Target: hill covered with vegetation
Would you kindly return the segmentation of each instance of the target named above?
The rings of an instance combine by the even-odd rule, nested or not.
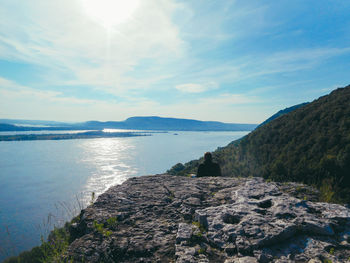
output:
[[[259,127],[239,141],[233,142],[226,147],[220,148],[213,153],[214,158],[221,165],[223,176],[258,176],[277,181],[294,181],[316,186],[321,190],[324,201],[334,201],[350,203],[350,86],[336,90],[329,94],[279,117]],[[185,175],[195,172],[201,159],[184,164],[177,164],[168,172],[172,174]]]
[[[299,108],[308,104],[308,102],[303,103],[299,104],[298,104],[284,109],[279,111],[275,114],[270,117],[262,123],[258,125],[258,127],[264,125],[273,120],[285,114],[295,110]]]

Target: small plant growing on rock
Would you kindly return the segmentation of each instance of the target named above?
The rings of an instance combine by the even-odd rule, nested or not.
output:
[[[93,228],[99,233],[106,237],[110,237],[110,236],[112,233],[113,232],[107,229],[112,229],[116,228],[117,224],[117,219],[116,217],[112,217],[108,219],[107,218],[106,226],[107,224],[107,228],[105,228],[103,223],[98,223],[95,219],[93,222]]]
[[[333,188],[334,183],[333,181],[335,180],[328,179],[324,179],[320,188],[321,197],[321,201],[326,202],[330,202],[335,201],[334,196],[335,196],[335,192]]]
[[[112,232],[108,230],[105,227],[104,229],[104,224],[102,223],[99,224],[95,219],[93,222],[93,227],[97,232],[106,237],[111,237],[109,236],[113,233]]]
[[[71,223],[78,223],[80,220],[80,215],[78,215],[74,217],[71,221]]]
[[[194,233],[195,237],[201,239],[203,236],[204,235],[200,232],[196,232],[198,233]]]
[[[198,250],[198,254],[203,254],[207,251],[206,250],[205,248],[201,248]]]
[[[196,221],[192,222],[193,225],[199,228],[201,233],[204,233],[206,231],[205,227],[198,222]]]
[[[104,234],[107,238],[111,236],[110,235],[113,233],[110,231],[105,231]]]
[[[95,219],[93,222],[93,228],[98,232],[102,234],[103,234],[104,230],[103,224],[101,223],[100,225]]]
[[[174,200],[175,196],[175,195],[173,191],[169,191],[169,198],[170,200]]]
[[[329,254],[334,255],[334,250],[335,252],[334,248],[331,248],[329,252]]]
[[[118,221],[119,220],[115,217],[110,217],[112,218],[107,219],[107,227],[111,229],[112,229],[116,228]]]

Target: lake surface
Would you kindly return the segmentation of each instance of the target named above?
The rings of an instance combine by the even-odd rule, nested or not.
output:
[[[73,216],[90,202],[92,191],[98,196],[113,185],[122,183],[130,177],[163,173],[174,165],[179,162],[183,163],[201,157],[205,151],[212,151],[229,143],[247,134],[248,132],[177,132],[156,133],[151,136],[139,137],[87,139],[53,141],[22,141],[0,142],[0,262],[6,256],[17,254],[34,246],[40,244],[40,235],[46,236],[54,225],[59,225]],[[55,133],[51,131],[45,133]]]

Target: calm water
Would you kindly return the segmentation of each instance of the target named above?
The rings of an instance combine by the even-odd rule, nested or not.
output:
[[[68,219],[91,200],[91,193],[95,192],[97,196],[113,185],[121,183],[130,177],[162,173],[178,162],[185,162],[200,157],[206,151],[211,151],[245,135],[248,132],[175,132],[167,133],[160,133],[145,137],[113,138],[50,141],[28,141],[0,142],[0,261],[6,256],[28,249],[40,243],[40,234],[46,235],[54,224],[59,224]]]

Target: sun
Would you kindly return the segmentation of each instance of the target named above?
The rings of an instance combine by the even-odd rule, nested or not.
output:
[[[98,23],[107,28],[111,28],[115,26],[123,23],[130,19],[136,9],[139,5],[139,0],[81,0],[83,6],[87,15]]]

